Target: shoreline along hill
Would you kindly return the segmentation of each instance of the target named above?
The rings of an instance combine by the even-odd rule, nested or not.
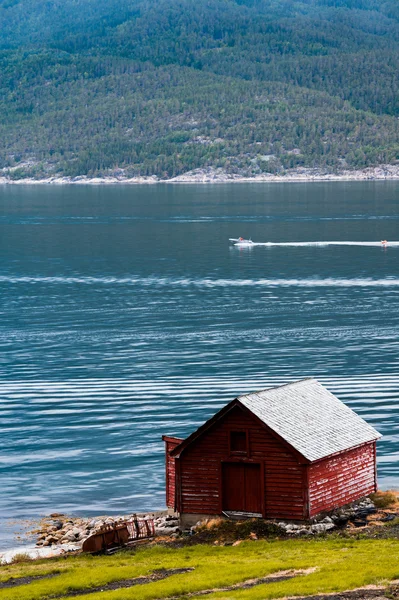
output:
[[[399,9],[396,0],[200,0],[55,0],[48,4],[35,0],[0,0],[0,176],[12,179],[62,177],[149,177],[170,179],[198,169],[215,169],[242,177],[281,175],[292,170],[309,169],[335,174],[383,165],[396,165],[399,158],[399,98],[398,91]]]

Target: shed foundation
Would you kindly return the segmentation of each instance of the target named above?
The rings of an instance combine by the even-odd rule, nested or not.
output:
[[[202,521],[206,519],[214,519],[220,517],[214,514],[212,515],[204,514],[184,513],[180,514],[180,528],[183,530],[189,529],[198,523],[198,521]]]

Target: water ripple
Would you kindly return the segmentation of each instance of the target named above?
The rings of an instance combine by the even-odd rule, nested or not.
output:
[[[4,276],[0,277],[0,283],[21,284],[58,284],[111,285],[128,285],[144,287],[173,287],[218,288],[241,287],[341,287],[399,287],[399,278],[393,277],[388,277],[380,279],[366,278],[319,278],[245,279],[231,279],[191,278],[151,277],[127,277],[55,276],[50,277],[36,276]]]
[[[1,197],[0,238],[1,269],[0,280],[0,408],[1,464],[0,518],[38,515],[55,511],[92,514],[164,508],[164,457],[161,433],[185,437],[234,396],[313,375],[384,434],[378,448],[379,480],[382,487],[398,486],[399,396],[399,274],[396,248],[380,249],[379,239],[397,240],[398,183],[360,183],[353,184],[190,186],[148,186],[133,188],[15,188],[4,190]],[[258,240],[274,240],[285,245],[244,250],[228,246],[228,238],[242,236]]]
[[[87,465],[101,464],[103,470],[114,470],[114,484],[120,494],[126,483],[126,476],[133,466],[130,462],[136,456],[130,488],[139,490],[148,475],[148,465],[150,460],[154,474],[162,479],[163,465],[163,448],[159,435],[166,433],[184,437],[229,400],[241,394],[285,383],[293,378],[257,373],[247,377],[223,376],[189,378],[173,377],[155,381],[120,379],[98,379],[59,381],[4,381],[1,402],[8,410],[2,417],[2,432],[6,454],[0,461],[3,469],[17,465],[24,466],[25,488],[48,485],[56,491],[48,495],[46,503],[39,506],[43,510],[52,508],[63,509],[66,504],[58,497],[65,486],[59,476],[66,471],[87,478],[90,490],[103,497],[104,510],[112,506],[114,494],[107,498],[95,472],[93,478],[87,475]],[[379,444],[379,474],[381,483],[394,472],[397,459],[391,448],[398,435],[391,419],[392,410],[399,405],[399,376],[376,373],[347,377],[318,377],[323,384],[384,434],[384,438]],[[18,511],[26,512],[29,499],[19,497],[18,489],[11,493]],[[157,507],[162,505],[162,486],[156,486]],[[35,440],[41,440],[42,450],[35,450]],[[101,430],[101,444],[97,438],[97,430]],[[121,442],[115,448],[115,435]],[[46,463],[51,464],[51,471],[46,470]],[[67,447],[73,438],[73,449]],[[140,508],[151,508],[144,504]]]

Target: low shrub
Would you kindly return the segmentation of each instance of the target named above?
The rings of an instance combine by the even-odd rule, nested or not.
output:
[[[281,537],[286,535],[285,530],[278,525],[261,519],[250,519],[243,521],[235,521],[220,518],[208,520],[202,525],[197,527],[196,534],[203,541],[211,541],[215,540],[226,541],[230,541],[243,540],[252,537],[260,538]]]
[[[27,553],[25,552],[21,552],[14,555],[11,561],[11,564],[17,564],[32,561],[35,559]]]
[[[382,509],[390,507],[398,503],[398,498],[397,494],[392,491],[379,491],[370,495],[370,497],[376,507]]]

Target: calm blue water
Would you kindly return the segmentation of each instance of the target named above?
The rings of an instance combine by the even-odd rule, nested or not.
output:
[[[164,507],[163,433],[185,436],[226,402],[241,393],[312,375],[316,377],[385,435],[378,448],[380,486],[398,486],[399,390],[398,359],[399,321],[399,248],[359,246],[258,247],[245,250],[229,247],[228,237],[251,236],[254,241],[360,241],[399,240],[399,182],[355,182],[349,183],[203,185],[168,185],[125,187],[0,187],[0,193],[1,411],[0,434],[0,518],[26,517],[57,511],[77,513],[116,513]]]

